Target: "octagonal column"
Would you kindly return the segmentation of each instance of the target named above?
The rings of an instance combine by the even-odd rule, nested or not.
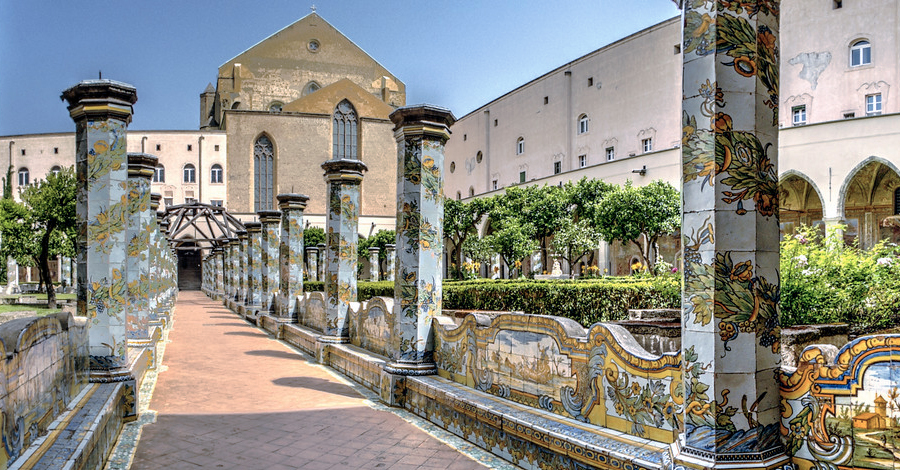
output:
[[[678,444],[678,460],[689,465],[710,468],[786,468],[789,464],[780,439],[780,391],[775,379],[779,366],[779,244],[777,171],[778,61],[778,1],[743,1],[735,8],[722,8],[722,2],[685,2],[683,44],[683,242],[685,259],[682,321],[683,407],[684,431]]]
[[[121,370],[127,367],[127,332],[126,238],[124,221],[128,203],[126,190],[127,170],[126,141],[127,127],[132,115],[132,106],[137,100],[136,90],[130,85],[110,80],[86,80],[63,92],[62,96],[68,103],[68,110],[75,123],[77,191],[77,224],[78,290],[77,313],[88,318],[92,380],[128,380],[120,375]]]
[[[308,196],[299,194],[280,194],[276,196],[281,212],[281,230],[279,250],[280,282],[280,302],[278,316],[286,321],[297,322],[297,299],[303,292],[303,234],[304,230],[303,213],[309,200]]]
[[[237,231],[238,240],[238,244],[236,252],[238,260],[237,263],[237,276],[238,274],[237,285],[238,289],[236,295],[235,302],[242,304],[247,302],[248,286],[248,266],[247,259],[249,236],[246,230]]]
[[[155,230],[154,216],[151,212],[150,182],[158,161],[157,157],[147,154],[128,154],[128,178],[127,182],[128,200],[126,239],[128,240],[127,251],[126,272],[128,300],[126,329],[129,346],[144,347],[151,347],[150,330],[150,278],[151,262],[150,249],[151,239]]]
[[[326,257],[327,253],[326,248],[326,244],[321,243],[316,245],[318,257],[317,262],[317,277],[320,282],[324,282],[325,276],[326,264],[327,266]]]
[[[395,302],[392,330],[392,360],[383,368],[386,372],[399,375],[422,375],[436,373],[433,355],[432,318],[442,310],[443,184],[444,146],[450,134],[449,128],[456,120],[449,110],[428,105],[396,109],[390,116],[395,125],[395,136],[398,142],[398,154],[396,243],[399,248],[399,265],[394,291]]]
[[[216,247],[213,251],[215,258],[214,291],[217,299],[224,298],[225,265],[224,261],[225,255],[224,247]]]
[[[238,274],[238,266],[237,247],[240,241],[236,238],[229,238],[226,244],[226,264],[227,268],[226,291],[226,299],[229,301],[233,301],[237,292]]]
[[[374,282],[379,280],[379,257],[380,249],[377,247],[370,247],[368,250],[370,267],[369,280]]]
[[[325,297],[325,335],[320,342],[347,342],[349,338],[349,326],[347,322],[350,302],[357,301],[357,265],[358,225],[360,201],[360,186],[366,166],[360,160],[328,160],[321,165],[325,172],[325,179],[328,186],[327,201],[326,241],[327,245],[324,285]]]
[[[313,246],[309,246],[305,248],[305,257],[307,269],[307,272],[310,278],[310,281],[314,281],[314,282],[319,280],[318,271],[319,265],[318,261],[318,257],[319,249]]]
[[[262,281],[261,286],[261,305],[264,312],[275,312],[274,304],[280,285],[280,270],[278,266],[279,258],[279,225],[282,214],[278,211],[259,211],[258,214],[261,225],[261,244],[260,248]]]
[[[386,255],[385,280],[391,281],[395,281],[395,252],[396,252],[394,244],[386,244],[385,247]]]
[[[247,230],[248,236],[246,256],[247,276],[247,296],[244,304],[249,308],[258,308],[261,304],[262,270],[262,256],[261,252],[262,230],[261,222],[250,222],[245,224]]]

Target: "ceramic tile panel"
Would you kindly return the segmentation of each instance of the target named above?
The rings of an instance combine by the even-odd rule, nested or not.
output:
[[[900,388],[897,380],[900,375],[900,365],[893,359],[900,354],[900,335],[872,335],[858,338],[841,348],[833,362],[828,360],[820,349],[812,346],[802,352],[797,371],[784,371],[779,377],[782,407],[781,424],[786,431],[785,442],[797,465],[802,467],[829,468],[891,469],[900,458]]]

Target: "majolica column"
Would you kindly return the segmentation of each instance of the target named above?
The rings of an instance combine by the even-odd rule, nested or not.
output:
[[[126,323],[127,288],[126,281],[126,227],[124,223],[128,205],[126,188],[127,172],[126,139],[127,127],[132,115],[132,106],[137,100],[136,90],[130,85],[110,80],[88,80],[64,91],[61,97],[68,102],[68,109],[76,127],[77,218],[78,294],[77,313],[89,319],[89,345],[92,380],[128,380],[126,371],[128,365]]]
[[[778,1],[755,1],[685,2],[683,40],[683,226],[685,258],[682,325],[683,403],[684,432],[679,443],[678,461],[708,468],[790,468],[780,437],[780,393],[774,377],[779,368],[779,242],[777,173],[778,71]]]
[[[319,266],[318,259],[318,255],[319,251],[317,247],[309,246],[305,248],[307,271],[311,281],[315,281],[314,282],[319,280],[318,271]]]
[[[318,251],[317,270],[317,276],[319,281],[324,282],[327,265],[326,257],[327,255],[326,244],[322,243],[316,245]]]
[[[276,196],[281,212],[281,230],[279,252],[280,280],[280,293],[281,303],[279,307],[278,316],[286,320],[293,322],[297,320],[297,297],[303,293],[303,226],[303,213],[309,200],[308,196],[297,194],[280,194]]]
[[[321,342],[345,342],[349,340],[349,325],[347,321],[350,302],[357,301],[357,265],[358,225],[360,201],[360,184],[367,166],[359,160],[338,159],[326,161],[322,166],[327,184],[327,216],[326,225],[327,261],[324,283],[326,324]]]
[[[398,142],[398,157],[396,243],[399,248],[399,266],[394,290],[395,306],[392,329],[392,361],[383,368],[388,373],[400,375],[422,375],[436,373],[433,355],[432,318],[442,310],[443,184],[444,146],[450,135],[449,127],[456,121],[450,110],[427,105],[396,109],[390,116],[395,125],[395,136]]]
[[[248,285],[248,274],[249,270],[247,262],[247,258],[249,238],[247,230],[237,231],[238,239],[238,246],[236,251],[238,259],[238,290],[235,302],[242,303],[247,303]]]
[[[148,306],[148,320],[151,325],[157,324],[157,316],[156,311],[158,306],[159,286],[159,240],[161,237],[159,233],[158,218],[158,210],[161,199],[161,195],[157,193],[150,193],[149,234],[149,262],[148,293],[149,297]]]
[[[148,347],[152,345],[150,334],[150,272],[151,268],[150,251],[151,239],[155,230],[155,213],[151,213],[151,179],[157,165],[157,157],[147,154],[128,154],[128,178],[127,182],[128,200],[126,239],[128,240],[126,270],[128,299],[126,328],[129,345],[139,347]]]
[[[220,247],[216,247],[213,251],[215,258],[215,270],[213,279],[215,284],[213,290],[217,299],[221,299],[224,295],[225,268],[224,265],[224,248]]]
[[[226,245],[227,255],[226,261],[227,265],[227,288],[226,297],[228,301],[233,301],[236,295],[238,280],[238,267],[237,246],[239,242],[237,238],[229,238]]]
[[[244,304],[248,307],[257,308],[261,305],[262,269],[261,240],[262,242],[262,228],[260,222],[251,222],[244,224],[247,230],[248,236],[246,256],[247,264],[247,276],[248,280],[247,289],[247,297]]]
[[[369,255],[370,271],[369,276],[369,280],[374,282],[379,280],[379,255],[380,249],[377,247],[371,247],[368,249]]]
[[[259,211],[258,215],[261,226],[261,244],[260,248],[262,281],[261,290],[261,298],[262,311],[266,313],[274,312],[274,304],[280,285],[280,270],[278,266],[279,246],[279,225],[282,214],[278,211]]]
[[[72,277],[71,263],[71,259],[67,257],[59,257],[61,281],[65,285],[67,290],[73,286]]]
[[[385,275],[385,280],[390,281],[395,281],[395,244],[386,244],[385,247],[386,254],[385,256],[386,260]]]

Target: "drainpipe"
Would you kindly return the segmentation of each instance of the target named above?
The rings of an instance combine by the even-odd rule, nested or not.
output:
[[[145,144],[148,138],[147,136],[143,136],[141,140],[141,153],[146,153],[145,146]]]
[[[198,139],[198,166],[197,170],[198,186],[198,196],[197,201],[201,203],[203,202],[202,197],[203,180],[202,173],[202,143],[205,138],[202,134]]]

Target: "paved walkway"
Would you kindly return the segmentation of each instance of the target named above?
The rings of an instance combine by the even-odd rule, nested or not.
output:
[[[213,469],[473,469],[486,467],[402,418],[406,411],[393,412],[375,409],[360,393],[308,357],[273,339],[201,292],[180,292],[163,364],[166,368],[159,375],[149,408],[158,413],[156,422],[143,427],[131,468],[135,470],[208,468]],[[491,457],[481,456],[490,465]]]

